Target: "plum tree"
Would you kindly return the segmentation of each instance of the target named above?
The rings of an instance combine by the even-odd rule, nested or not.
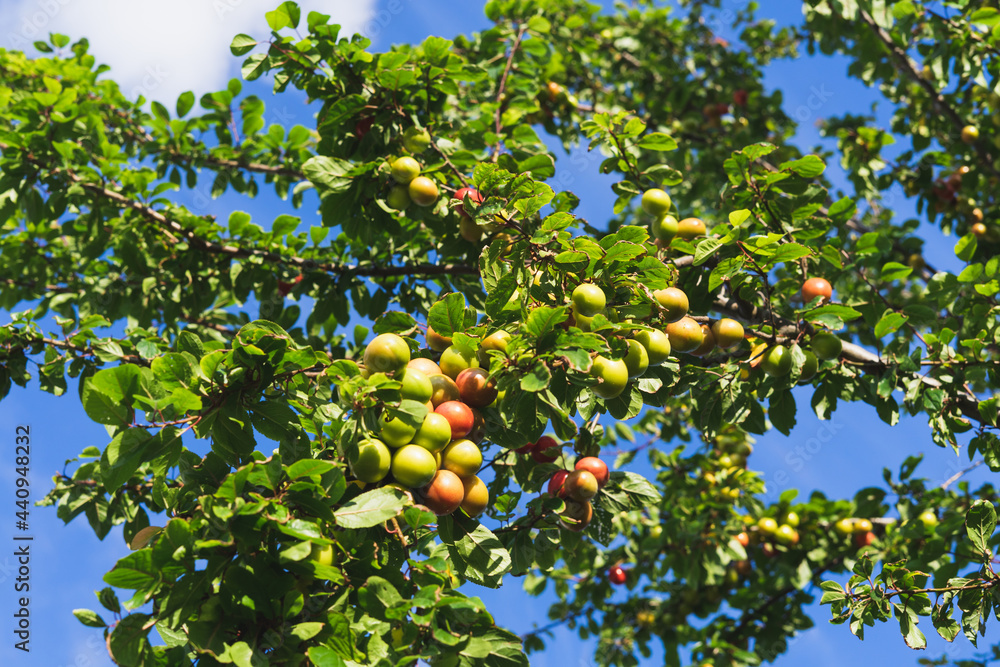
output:
[[[373,483],[384,479],[390,470],[391,458],[390,451],[381,440],[371,438],[359,442],[354,453],[349,459],[352,473],[356,478],[364,482]]]
[[[644,375],[649,366],[649,356],[645,347],[636,340],[627,340],[628,351],[623,360],[626,366],[628,373],[628,378],[633,379]]]
[[[733,666],[771,661],[817,618],[818,590],[842,634],[902,614],[903,646],[922,648],[927,627],[949,640],[986,627],[996,578],[988,567],[996,542],[995,490],[958,477],[942,485],[918,477],[926,442],[970,455],[979,471],[998,466],[997,188],[998,97],[980,73],[992,71],[994,3],[897,2],[889,12],[868,3],[810,1],[794,27],[773,23],[767,3],[744,3],[724,21],[736,44],[718,35],[719,2],[627,3],[608,9],[575,0],[485,2],[482,32],[374,51],[369,38],[342,33],[339,18],[283,2],[231,45],[245,78],[199,97],[187,92],[169,103],[127,95],[81,40],[53,33],[30,54],[0,49],[0,241],[0,398],[41,390],[59,398],[88,445],[54,477],[41,504],[124,545],[97,598],[114,619],[79,610],[115,664],[528,664],[528,654],[554,642],[550,627],[507,629],[472,589],[526,582],[526,596],[545,591],[555,624],[575,624],[600,665],[634,664],[659,645],[666,662]],[[926,423],[928,438],[899,444],[900,465],[848,499],[766,484],[754,438],[801,437],[804,411],[829,421],[847,404],[873,421]],[[831,155],[804,152],[780,91],[763,84],[767,64],[807,52],[838,55],[880,103],[880,114],[826,107],[818,129]],[[850,437],[823,453],[844,463],[825,476],[864,480],[869,458]],[[611,596],[605,572],[626,562],[629,581]],[[296,114],[288,124],[269,107],[272,92]],[[313,549],[331,541],[337,557]],[[844,170],[831,180],[827,160]]]
[[[450,471],[464,478],[474,475],[478,472],[483,460],[482,452],[475,443],[467,439],[458,439],[453,441],[442,451],[442,468]]]
[[[535,442],[528,446],[532,459],[539,463],[550,463],[557,460],[561,454],[561,445],[555,438],[546,435],[541,437]]]
[[[425,505],[438,516],[448,515],[460,507],[465,499],[466,493],[462,478],[453,472],[445,469],[440,469],[435,472],[431,481],[424,487],[420,489],[420,494]]]
[[[745,331],[741,323],[730,318],[723,318],[714,322],[711,327],[712,332],[717,346],[722,349],[729,349],[736,346],[744,340],[745,335]]]
[[[451,429],[451,436],[453,440],[463,438],[471,432],[474,425],[474,414],[469,406],[459,400],[449,400],[435,407],[435,412],[445,418],[448,422]]]

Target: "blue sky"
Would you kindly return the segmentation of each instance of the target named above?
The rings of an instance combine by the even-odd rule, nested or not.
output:
[[[72,1],[47,14],[35,0],[5,0],[0,5],[0,27],[0,46],[17,46],[35,29],[89,37],[100,58],[113,66],[112,76],[122,79],[126,91],[135,90],[165,102],[170,109],[177,93],[193,87],[198,94],[223,86],[240,65],[227,51],[234,33],[267,34],[263,13],[279,3],[275,0],[236,0],[211,3],[189,0],[172,3],[169,12],[129,0],[92,0],[84,11]],[[928,455],[920,471],[933,481],[942,482],[966,462],[932,444],[924,421],[905,418],[893,429],[880,422],[866,405],[843,405],[831,422],[819,422],[808,408],[809,388],[798,389],[799,423],[789,438],[774,433],[760,439],[750,465],[763,473],[775,498],[783,488],[797,487],[803,497],[815,488],[832,497],[849,497],[862,486],[882,485],[881,468],[897,469],[904,457],[918,451]],[[117,529],[100,542],[81,519],[65,527],[50,508],[32,508],[29,534],[33,535],[31,576],[32,652],[29,657],[11,648],[12,640],[0,644],[0,664],[89,667],[110,665],[99,631],[82,627],[69,613],[75,608],[99,609],[93,592],[103,587],[102,574],[128,551]],[[16,425],[32,426],[31,488],[36,501],[51,487],[51,477],[64,468],[64,461],[91,444],[103,448],[108,439],[105,430],[85,417],[72,384],[68,396],[60,398],[17,388],[0,404],[0,433],[7,443],[5,464],[0,466],[0,497],[14,498],[13,439]],[[341,1],[301,3],[322,10],[372,38],[376,50],[397,42],[418,42],[431,33],[448,37],[487,26],[479,5],[443,0]],[[828,116],[869,110],[877,93],[846,77],[846,59],[804,58],[770,65],[764,78],[768,88],[784,90],[786,112],[802,120],[797,141],[806,150],[821,141],[814,121]],[[861,644],[844,628],[827,625],[828,609],[816,609],[817,628],[801,635],[775,664],[831,667],[847,664],[916,664],[918,657],[938,657],[948,646],[925,624],[931,648],[921,655],[906,649],[894,625],[875,628]],[[500,592],[468,587],[466,593],[483,597],[499,623],[518,633],[547,622],[548,600],[529,598],[512,577]],[[565,631],[558,631],[547,653],[533,656],[532,665],[591,665],[592,645]],[[582,214],[593,221],[607,215],[613,202],[609,177],[581,173],[572,188],[584,197]],[[226,215],[239,207],[266,221],[283,211],[281,202],[265,196],[251,202],[228,196],[214,202],[203,197],[191,200],[198,212]],[[268,121],[308,123],[308,109],[293,93],[273,99],[265,82],[252,89],[269,105]],[[15,601],[12,548],[0,547],[0,612],[2,636],[9,638]],[[952,252],[954,241],[926,228],[926,255],[932,265],[949,269],[959,265]],[[759,12],[786,24],[800,19],[800,2],[772,0]],[[12,545],[13,506],[6,520],[0,520],[0,544]],[[953,658],[971,658],[976,650],[960,638],[949,652]],[[723,0],[722,10],[735,10],[746,2]],[[905,218],[914,214],[911,202],[896,206]],[[149,27],[154,21],[164,38],[151,39]],[[968,477],[976,484],[989,473],[977,471]],[[832,164],[829,172],[836,185],[844,185]],[[736,36],[721,28],[720,35],[734,41]],[[885,124],[887,110],[878,115]]]

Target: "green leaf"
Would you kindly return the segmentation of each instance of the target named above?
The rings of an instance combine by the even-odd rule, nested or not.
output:
[[[480,523],[461,514],[457,513],[449,516],[450,521],[442,519],[440,526],[440,538],[447,547],[459,573],[473,583],[492,588],[499,588],[502,582],[503,575],[510,571],[512,563],[510,554],[495,535]]]
[[[152,564],[152,550],[144,549],[129,554],[118,561],[112,570],[104,575],[104,581],[111,586],[127,589],[143,590],[148,588],[158,581],[160,571]]]
[[[554,328],[567,319],[566,309],[564,307],[554,308],[542,306],[532,310],[525,325],[525,329],[529,334],[539,338],[555,329]]]
[[[145,447],[152,439],[149,433],[143,428],[131,428],[116,435],[103,452],[100,464],[103,485],[110,492],[114,492],[131,477],[143,460]]]
[[[797,243],[783,243],[766,259],[768,265],[775,265],[781,263],[793,262],[801,258],[811,254],[809,248]]]
[[[231,465],[237,465],[244,461],[256,447],[256,443],[251,426],[249,415],[239,407],[229,404],[222,410],[212,426],[213,450]]]
[[[245,80],[250,81],[255,80],[267,72],[270,66],[267,54],[253,54],[245,60],[241,68],[241,75]]]
[[[760,142],[746,147],[741,151],[737,152],[741,154],[748,160],[753,161],[766,156],[777,150],[777,146],[766,142]]]
[[[176,105],[176,113],[178,118],[182,118],[190,111],[193,106],[195,101],[195,97],[193,91],[186,91],[179,96]]]
[[[204,345],[199,337],[191,331],[183,330],[178,335],[176,341],[176,348],[178,352],[191,354],[197,360],[201,359],[205,353]]]
[[[539,392],[548,388],[552,378],[551,372],[546,364],[543,360],[538,359],[530,371],[521,377],[520,386],[522,390],[530,392]]]
[[[747,209],[741,209],[739,210],[733,211],[729,214],[728,218],[731,226],[738,227],[751,217],[751,212]]]
[[[353,166],[350,162],[340,159],[327,156],[316,156],[304,162],[302,169],[307,179],[319,188],[332,192],[343,192],[350,187],[351,181],[347,174]]]
[[[537,15],[531,17],[528,21],[527,27],[531,31],[540,34],[548,34],[551,30],[551,24],[549,20],[542,16]]]
[[[996,527],[997,517],[994,505],[986,500],[976,500],[966,515],[966,527],[967,533],[975,548],[981,553],[988,553],[988,543]]]
[[[131,403],[138,386],[140,371],[135,365],[127,364],[120,366],[101,370],[85,381],[82,393],[82,401],[84,409],[91,418],[98,423],[109,425],[127,425],[131,420]]]
[[[558,254],[554,259],[555,263],[568,272],[579,272],[585,270],[589,264],[590,258],[587,254],[579,251],[565,251]]]
[[[898,613],[901,633],[907,646],[912,649],[922,649],[926,648],[926,639],[923,633],[917,626],[916,619],[909,612]]]
[[[153,539],[157,535],[164,529],[162,527],[154,526],[148,526],[141,529],[134,535],[129,543],[129,548],[132,550],[138,550],[146,547]]]
[[[280,238],[290,233],[294,232],[302,220],[298,217],[284,214],[277,217],[272,224],[272,233],[276,238]]]
[[[838,222],[845,222],[854,216],[857,210],[856,203],[848,197],[844,197],[831,205],[828,210],[828,214],[831,220]]]
[[[287,404],[271,399],[256,404],[251,407],[251,418],[254,428],[266,437],[276,441],[293,440],[298,434],[299,422],[296,415]]]
[[[297,4],[291,1],[285,1],[277,9],[265,13],[265,17],[271,30],[276,31],[286,28],[297,28],[300,18],[300,10]]]
[[[308,649],[308,656],[311,663],[316,667],[346,667],[344,660],[332,649],[325,646],[313,646]]]
[[[962,630],[958,623],[951,615],[952,609],[951,605],[943,605],[935,609],[932,615],[932,622],[939,635],[947,641],[952,642]]]
[[[875,326],[874,333],[877,338],[881,338],[887,335],[895,332],[900,328],[908,321],[909,317],[893,311],[886,311]]]
[[[645,254],[645,248],[640,244],[621,241],[616,241],[607,251],[603,261],[604,265],[609,265],[613,262],[627,262]]]
[[[955,247],[955,252],[956,256],[966,262],[970,261],[975,254],[978,244],[976,236],[970,233],[960,238]]]
[[[486,306],[486,312],[490,317],[497,318],[514,295],[518,288],[517,278],[514,273],[506,273],[501,276],[496,285],[490,292],[487,297]]]
[[[364,493],[351,500],[334,512],[338,525],[350,529],[367,528],[379,525],[401,514],[404,508],[412,503],[409,496],[397,488],[391,487],[382,487]]]
[[[790,390],[784,389],[776,392],[770,396],[768,415],[773,426],[779,431],[785,435],[789,435],[796,423],[796,402]]]
[[[451,337],[454,333],[465,331],[465,297],[459,293],[451,293],[441,299],[432,306],[428,315],[428,324],[433,328],[435,332],[445,337]]]
[[[983,25],[987,27],[992,28],[1000,24],[1000,11],[992,7],[984,7],[975,10],[969,17],[969,22],[974,24]]]
[[[978,402],[979,413],[982,419],[989,425],[996,426],[998,417],[998,407],[1000,407],[1000,397],[996,396],[992,398]]]
[[[99,614],[91,610],[85,609],[75,609],[72,613],[85,626],[99,628],[108,626]]]
[[[675,140],[667,134],[658,132],[654,132],[645,135],[637,142],[637,146],[646,150],[661,151],[671,151],[676,150],[678,146]]]
[[[806,311],[800,311],[803,319],[813,322],[817,322],[822,324],[832,330],[838,330],[843,328],[846,322],[855,320],[861,317],[862,313],[850,307],[841,305],[829,304]]]
[[[623,491],[628,495],[635,508],[640,508],[650,504],[659,504],[662,500],[662,495],[653,484],[640,474],[626,471],[615,471],[610,474],[610,479]]]
[[[190,389],[198,384],[198,370],[195,357],[181,353],[168,353],[154,359],[151,363],[151,369],[156,378],[165,389],[170,390],[179,388]]]
[[[121,605],[113,589],[109,587],[105,587],[100,591],[96,593],[99,601],[104,608],[115,614],[121,614]]]
[[[320,476],[338,467],[335,463],[329,461],[313,459],[302,459],[289,466],[286,472],[289,479],[295,479],[306,476]]]
[[[822,581],[820,587],[824,592],[821,599],[820,604],[828,604],[846,599],[846,593],[843,588],[838,582],[832,581]]]
[[[807,178],[813,178],[823,173],[825,169],[825,164],[818,156],[812,155],[809,155],[793,161],[786,162],[780,165],[780,170],[789,170],[800,176]]]
[[[913,270],[911,267],[895,262],[888,262],[882,267],[881,274],[881,279],[885,281],[903,280],[909,276]]]
[[[253,650],[245,641],[239,641],[229,646],[220,658],[220,662],[232,663],[237,667],[260,667],[262,659],[266,660],[263,655],[257,654],[256,658]]]
[[[707,238],[699,243],[694,254],[694,265],[699,266],[703,264],[716,253],[716,252],[722,245],[722,240],[714,238]]]
[[[116,625],[108,640],[108,648],[117,665],[133,665],[146,664],[150,662],[144,658],[149,649],[148,634],[149,628],[146,627],[150,617],[146,614],[133,613],[126,616]]]
[[[250,36],[242,33],[236,35],[231,42],[230,49],[234,56],[242,56],[251,51],[257,44],[257,40]],[[184,115],[178,111],[178,112],[179,117]]]

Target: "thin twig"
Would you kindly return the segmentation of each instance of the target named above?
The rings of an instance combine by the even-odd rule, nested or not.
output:
[[[958,480],[967,473],[973,470],[983,464],[984,460],[978,460],[968,467],[958,472],[944,482],[940,487],[942,490],[946,490],[949,486]]]
[[[501,141],[502,123],[501,118],[503,109],[502,98],[505,92],[507,80],[509,74],[516,54],[520,46],[520,44],[527,29],[527,25],[522,25],[519,29],[514,43],[508,56],[504,71],[499,82],[496,98],[495,127],[495,131],[497,135],[497,142],[492,151],[490,160],[495,163],[499,158],[501,147]]]

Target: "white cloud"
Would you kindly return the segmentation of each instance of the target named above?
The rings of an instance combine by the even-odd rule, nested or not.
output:
[[[113,68],[107,75],[117,81],[126,95],[133,99],[139,95],[164,102],[169,109],[180,93],[192,89],[197,96],[224,88],[227,81],[237,75],[242,58],[233,57],[227,47],[238,32],[265,39],[270,34],[264,14],[278,6],[282,0],[172,0],[168,3],[156,0],[2,0],[0,7],[0,46],[31,52],[31,42],[47,39],[49,32],[67,34],[72,41],[85,36],[97,61]],[[342,26],[342,35],[368,31],[376,23],[375,0],[303,0],[298,3],[302,9],[301,33],[309,10],[330,15],[332,21]]]

